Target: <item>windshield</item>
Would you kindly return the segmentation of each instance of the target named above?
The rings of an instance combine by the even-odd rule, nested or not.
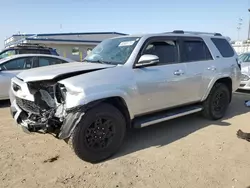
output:
[[[11,56],[11,55],[15,55],[15,50],[6,50],[8,51],[4,51],[0,53],[0,59]]]
[[[131,54],[140,39],[139,37],[121,37],[123,38],[119,38],[107,39],[102,42],[93,49],[90,53],[84,60],[84,61],[93,62],[105,63],[112,64],[125,64],[125,63]]]
[[[250,54],[241,54],[239,57],[239,61],[242,62],[250,62]]]

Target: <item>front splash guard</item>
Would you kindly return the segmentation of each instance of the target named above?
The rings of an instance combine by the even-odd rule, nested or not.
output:
[[[88,110],[99,104],[104,100],[102,99],[103,100],[94,101],[86,105],[77,106],[67,110],[67,114],[63,123],[60,129],[60,131],[57,137],[60,139],[65,139],[69,138],[72,134],[75,128],[82,118],[82,117],[87,111]]]
[[[77,111],[75,111],[68,113],[64,121],[63,125],[62,125],[59,133],[58,136],[59,139],[66,139],[70,137],[74,130],[76,126],[80,121],[82,117],[82,116],[86,113],[81,110]]]

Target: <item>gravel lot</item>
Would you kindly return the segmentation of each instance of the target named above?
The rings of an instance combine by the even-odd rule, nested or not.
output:
[[[194,188],[239,188],[245,188],[250,185],[250,143],[246,141],[237,138],[236,133],[238,129],[242,129],[243,131],[250,132],[250,128],[249,124],[250,116],[249,109],[243,105],[245,100],[250,99],[250,95],[245,93],[235,93],[233,99],[232,103],[226,117],[223,120],[214,122],[205,120],[197,115],[188,116],[142,129],[134,131],[128,134],[124,145],[118,154],[109,160],[95,165],[84,162],[77,158],[68,146],[62,141],[56,139],[49,135],[23,133],[20,129],[15,126],[9,113],[8,102],[0,102],[0,135],[1,139],[0,148],[0,187],[13,187],[18,188],[25,187],[79,187],[83,188],[93,187],[104,188],[123,187],[154,188],[159,187],[166,188],[170,187],[177,188],[181,187]]]

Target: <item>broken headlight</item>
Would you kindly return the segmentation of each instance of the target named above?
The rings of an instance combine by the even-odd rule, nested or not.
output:
[[[63,103],[65,102],[66,94],[67,91],[65,86],[62,84],[57,84],[55,87],[55,96],[56,98],[58,103]]]

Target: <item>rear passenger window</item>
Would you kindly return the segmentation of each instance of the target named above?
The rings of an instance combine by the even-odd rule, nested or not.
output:
[[[60,59],[49,57],[39,57],[39,64],[35,65],[40,67],[45,66],[59,64],[66,63],[68,62]]]
[[[40,67],[45,66],[51,65],[50,64],[50,62],[48,58],[39,58],[39,65]]]
[[[234,56],[234,52],[231,46],[227,40],[226,39],[218,38],[211,38],[212,42],[214,43],[216,47],[219,51],[223,57],[230,57]]]
[[[212,57],[210,52],[208,48],[204,42],[202,41],[185,41],[183,42],[184,58],[184,62],[202,61],[208,60],[212,60]]]

